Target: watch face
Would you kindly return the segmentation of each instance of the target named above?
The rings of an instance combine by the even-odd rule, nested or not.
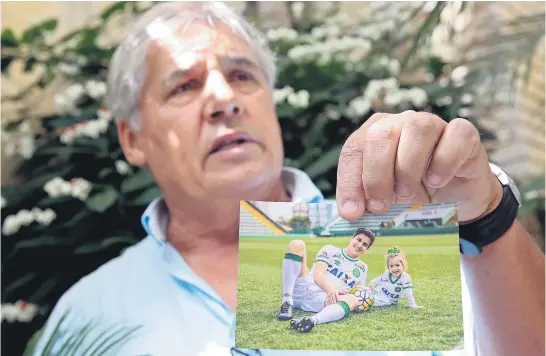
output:
[[[495,174],[503,186],[508,186],[512,192],[517,201],[519,206],[521,207],[521,195],[519,190],[514,181],[498,166],[492,163],[489,163],[491,171]]]

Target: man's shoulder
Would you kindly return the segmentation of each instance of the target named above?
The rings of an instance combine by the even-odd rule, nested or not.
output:
[[[322,258],[323,257],[329,258],[334,257],[335,254],[340,253],[340,249],[330,244],[326,244],[328,245],[325,245],[320,249],[319,254]]]
[[[87,309],[91,309],[96,305],[100,305],[108,300],[113,301],[122,295],[121,291],[130,289],[134,286],[138,286],[142,280],[144,268],[149,268],[153,265],[151,256],[152,250],[150,245],[154,242],[148,238],[145,239],[126,249],[118,256],[105,263],[89,274],[83,277],[66,291],[58,302],[56,308],[61,309],[77,309],[79,313]]]

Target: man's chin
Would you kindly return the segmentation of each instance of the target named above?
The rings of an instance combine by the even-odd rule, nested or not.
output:
[[[214,196],[221,197],[226,199],[243,200],[268,200],[268,194],[273,186],[277,183],[280,178],[280,172],[277,173],[270,169],[257,169],[253,170],[247,169],[234,169],[226,172],[219,172],[215,174],[209,174],[206,185],[209,187]]]

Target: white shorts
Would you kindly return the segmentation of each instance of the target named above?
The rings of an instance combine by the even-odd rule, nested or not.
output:
[[[316,284],[312,276],[308,276],[304,277],[298,277],[294,286],[293,297],[294,307],[305,311],[317,313],[321,311],[325,307],[325,303],[327,298],[327,293]]]

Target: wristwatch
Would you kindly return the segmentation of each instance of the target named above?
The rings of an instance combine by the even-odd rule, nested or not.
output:
[[[503,189],[503,195],[498,207],[488,214],[476,220],[459,225],[460,253],[468,255],[480,255],[483,247],[492,243],[504,235],[512,225],[516,219],[519,207],[521,207],[521,195],[514,181],[498,166],[492,163],[489,163],[491,171],[494,173],[501,184]]]

